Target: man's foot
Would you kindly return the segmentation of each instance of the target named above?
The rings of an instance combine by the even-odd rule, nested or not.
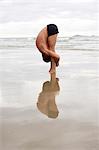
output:
[[[56,78],[57,81],[59,81],[59,78]]]
[[[49,71],[50,75],[51,74],[56,72],[56,70],[51,68]]]
[[[54,59],[57,67],[59,66],[59,62],[60,58],[56,58]]]

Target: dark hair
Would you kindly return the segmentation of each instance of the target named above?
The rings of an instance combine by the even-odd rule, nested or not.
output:
[[[43,60],[46,62],[51,62],[51,57],[43,53],[42,54]]]

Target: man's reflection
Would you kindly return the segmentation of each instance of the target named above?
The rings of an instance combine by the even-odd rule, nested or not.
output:
[[[58,117],[58,113],[59,113],[55,100],[56,95],[58,94],[60,90],[59,84],[59,80],[60,79],[56,78],[56,74],[54,73],[52,73],[50,79],[51,77],[50,81],[48,81],[44,82],[42,87],[42,91],[39,95],[38,99],[37,106],[40,112],[44,113],[46,115],[50,118],[54,118]]]

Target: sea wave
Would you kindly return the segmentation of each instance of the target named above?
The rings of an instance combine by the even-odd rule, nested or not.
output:
[[[95,51],[99,50],[99,36],[88,36],[74,35],[76,36],[68,37],[60,37],[58,38],[56,47],[59,51],[60,49],[63,50],[95,50]],[[0,49],[11,49],[15,48],[13,49],[20,48],[31,48],[33,49],[35,45],[35,38],[31,37],[18,38],[18,37],[16,38],[0,38]]]

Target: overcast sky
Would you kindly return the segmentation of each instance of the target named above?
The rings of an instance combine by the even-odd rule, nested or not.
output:
[[[0,36],[36,36],[41,29],[45,26],[50,23],[54,23],[58,25],[60,33],[59,35],[62,36],[66,36],[78,34],[93,35],[99,34],[98,31],[98,24],[97,26],[99,12],[98,11],[99,1],[97,0],[0,0]]]

